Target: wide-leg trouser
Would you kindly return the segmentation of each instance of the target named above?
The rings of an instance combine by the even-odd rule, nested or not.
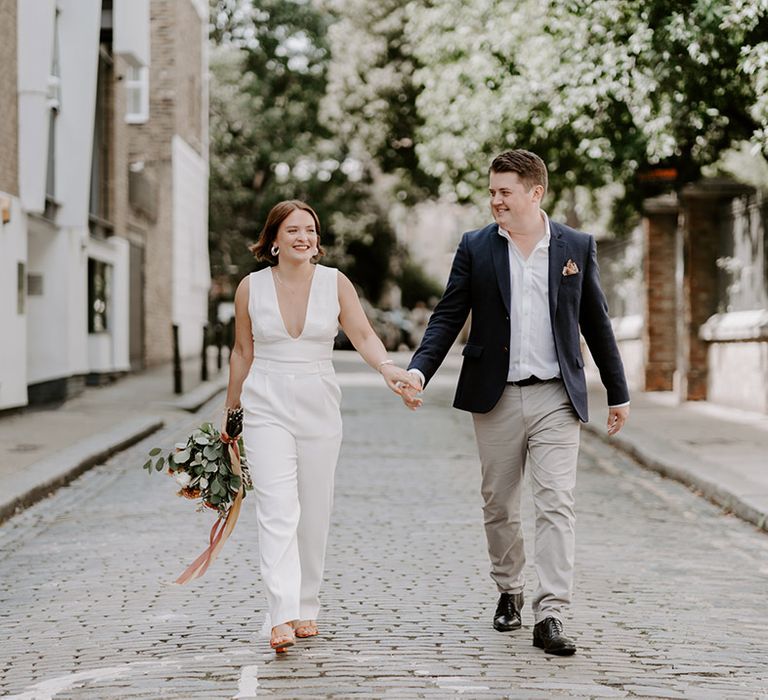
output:
[[[244,385],[241,399],[244,410],[244,445],[254,484],[262,577],[265,585],[272,626],[298,619],[317,619],[320,606],[319,595],[323,574],[328,531],[333,499],[334,474],[341,442],[340,391],[330,362],[294,363],[254,360],[254,365]]]
[[[535,514],[535,566],[539,583],[532,602],[535,623],[551,616],[562,620],[563,611],[570,603],[572,595],[575,541],[574,493],[579,445],[579,422],[561,381],[552,381],[524,387],[508,385],[497,405],[487,414],[472,414],[482,469],[481,489],[484,502],[484,523],[491,565],[491,576],[500,592],[520,593],[524,586],[525,553],[520,511],[521,486],[527,461],[531,479]]]

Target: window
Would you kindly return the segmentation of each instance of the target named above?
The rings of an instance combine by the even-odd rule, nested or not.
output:
[[[113,233],[113,228],[110,222],[111,209],[110,202],[113,141],[110,120],[112,61],[107,44],[101,44],[99,55],[92,156],[89,210],[90,234],[97,238],[105,238]]]
[[[25,313],[25,263],[20,261],[17,264],[17,314],[21,315]]]
[[[111,265],[89,257],[88,264],[88,333],[102,333],[108,331],[108,315],[111,281]]]
[[[143,67],[129,66],[127,72],[125,79],[126,93],[126,122],[132,124],[139,124],[147,122],[149,115],[149,68]]]
[[[48,79],[47,103],[49,111],[48,130],[49,130],[46,179],[46,198],[51,201],[55,201],[55,171],[56,137],[56,119],[61,106],[61,88],[59,58],[59,20],[58,22],[59,12],[57,9],[54,19],[54,33],[52,63]]]

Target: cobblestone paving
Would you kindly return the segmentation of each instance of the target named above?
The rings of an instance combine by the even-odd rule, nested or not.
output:
[[[275,657],[259,634],[264,608],[258,573],[253,501],[247,501],[238,527],[219,560],[202,580],[183,588],[168,584],[203,547],[212,520],[173,495],[173,482],[161,475],[147,476],[139,467],[148,447],[171,444],[188,432],[193,423],[175,426],[100,466],[0,527],[0,692],[15,700],[150,698],[609,698],[620,697],[724,699],[768,697],[765,635],[768,586],[768,537],[720,511],[677,484],[650,474],[584,433],[578,487],[577,587],[568,631],[579,641],[579,654],[570,658],[549,657],[531,646],[531,613],[526,606],[523,630],[502,636],[489,625],[497,594],[489,578],[481,520],[478,468],[469,416],[449,408],[450,389],[430,387],[425,408],[416,415],[406,411],[380,386],[348,377],[344,401],[346,437],[339,468],[320,638],[301,642],[283,657]],[[531,506],[527,491],[525,511],[530,533]]]

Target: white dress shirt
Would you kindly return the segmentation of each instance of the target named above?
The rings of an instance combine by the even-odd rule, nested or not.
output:
[[[542,211],[543,236],[526,260],[507,232],[499,227],[498,234],[507,240],[510,275],[511,302],[510,315],[510,361],[507,381],[519,381],[534,376],[544,380],[552,379],[561,376],[550,319],[549,300],[549,248],[550,240],[549,221],[547,215]]]

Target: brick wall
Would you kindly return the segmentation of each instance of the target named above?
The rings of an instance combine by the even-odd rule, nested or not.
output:
[[[177,45],[176,50],[176,133],[180,136],[198,153],[202,155],[202,87],[203,83],[202,68],[202,57],[203,25],[191,0],[176,0]]]
[[[676,240],[678,217],[677,198],[673,195],[646,201],[643,224],[645,240],[644,272],[645,280],[645,324],[644,328],[645,374],[644,387],[646,391],[671,391],[677,362]]]
[[[18,112],[17,89],[17,23],[16,0],[4,0],[0,5],[0,190],[18,196]]]
[[[173,241],[171,144],[174,135],[178,134],[200,154],[204,141],[202,133],[203,116],[201,109],[203,24],[190,0],[151,0],[151,20],[150,118],[148,124],[131,127],[131,160],[144,160],[146,172],[156,182],[158,201],[157,220],[146,223],[145,262],[145,355],[148,366],[171,359]]]

